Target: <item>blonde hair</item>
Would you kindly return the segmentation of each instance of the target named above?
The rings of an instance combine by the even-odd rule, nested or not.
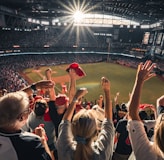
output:
[[[76,141],[77,136],[78,137],[79,137],[84,140],[82,141],[85,143],[78,142],[78,140],[77,139],[77,144],[76,149],[74,153],[74,160],[88,160],[92,159],[93,151],[91,145],[91,144],[96,136],[97,134],[97,128],[95,116],[92,110],[81,109],[78,113],[77,112],[73,118],[72,125],[72,131]]]
[[[9,93],[6,95],[0,98],[0,127],[6,127],[11,125],[14,124],[19,115],[20,114],[21,114],[24,109],[28,107],[29,103],[29,101],[28,97],[26,93],[22,91],[17,91],[19,92],[13,92]]]
[[[154,137],[154,143],[155,149],[157,153],[157,154],[161,155],[162,152],[164,155],[164,114],[161,114],[158,118],[156,122]]]
[[[98,130],[100,131],[101,130],[101,126],[103,121],[105,118],[105,112],[103,108],[102,108],[98,105],[94,105],[91,110],[94,112],[97,124]]]

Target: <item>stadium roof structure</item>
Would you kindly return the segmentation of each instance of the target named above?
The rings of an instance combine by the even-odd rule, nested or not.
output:
[[[149,25],[158,22],[164,24],[164,0],[0,0],[0,27],[5,26],[20,25],[27,25],[28,23],[27,19],[32,18],[30,19],[35,19],[36,23],[43,20],[50,22],[45,25],[52,25],[52,22],[54,19],[66,17],[69,15],[73,15],[73,13],[77,10],[83,11],[86,14],[97,14],[117,16],[123,18],[138,22],[141,25]]]

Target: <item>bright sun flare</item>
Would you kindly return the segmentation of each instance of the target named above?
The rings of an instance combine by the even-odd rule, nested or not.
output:
[[[79,22],[83,19],[84,15],[81,11],[75,11],[74,15],[73,16],[75,22]]]

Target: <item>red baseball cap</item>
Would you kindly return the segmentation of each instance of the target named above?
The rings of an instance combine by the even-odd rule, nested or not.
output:
[[[56,98],[55,103],[57,106],[61,106],[67,103],[68,101],[68,97],[64,94],[59,94]]]
[[[80,76],[85,76],[86,75],[84,71],[79,65],[78,63],[74,62],[73,63],[72,62],[66,70],[68,73],[69,71],[69,69],[74,69],[77,75]]]

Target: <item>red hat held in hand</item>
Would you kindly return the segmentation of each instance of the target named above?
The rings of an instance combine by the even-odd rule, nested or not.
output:
[[[69,99],[68,98],[65,94],[59,94],[56,98],[55,103],[57,106],[61,106],[66,104],[67,103]]]
[[[66,70],[68,73],[69,71],[69,69],[74,69],[77,75],[81,77],[81,76],[85,76],[86,75],[82,68],[80,67],[78,63],[74,62],[73,64],[72,62]]]

